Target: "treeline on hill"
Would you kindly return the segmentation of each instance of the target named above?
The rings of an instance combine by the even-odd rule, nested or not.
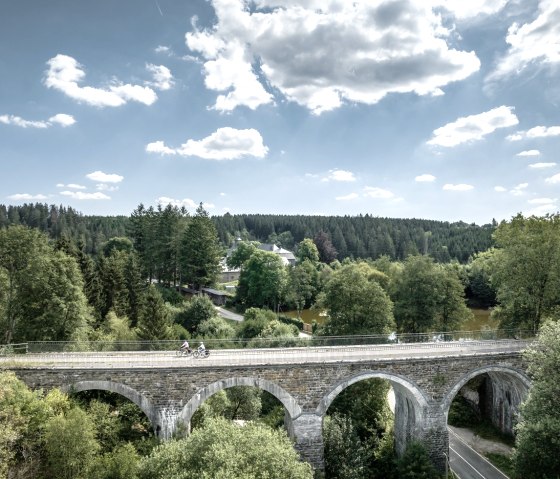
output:
[[[347,257],[356,258],[377,258],[383,256],[401,260],[412,254],[430,255],[440,262],[455,260],[465,263],[474,253],[487,250],[492,244],[492,233],[497,225],[496,223],[480,226],[462,222],[452,223],[432,220],[379,218],[370,215],[348,216],[266,215],[233,215],[227,214],[213,218],[221,242],[226,245],[231,244],[238,236],[245,240],[257,240],[263,242],[276,243],[287,249],[291,249],[305,238],[314,238],[322,231],[329,237],[341,260]]]
[[[0,204],[0,228],[4,228],[10,225],[21,225],[39,229],[53,239],[65,237],[75,243],[82,242],[85,253],[94,255],[100,252],[102,245],[111,238],[126,236],[129,217],[125,216],[86,216],[71,207],[51,205],[38,203],[34,204],[25,204],[18,206]]]
[[[385,255],[394,260],[401,260],[412,254],[428,254],[441,263],[456,260],[465,264],[474,253],[487,250],[492,245],[492,235],[497,223],[481,226],[460,222],[452,223],[432,220],[379,218],[369,215],[347,216],[262,215],[226,215],[212,217],[221,244],[228,248],[237,238],[272,243],[291,250],[305,238],[314,238],[324,233],[331,241],[339,261],[348,257],[358,259],[375,259]],[[113,237],[132,236],[129,217],[123,216],[108,217],[83,215],[70,207],[36,203],[19,206],[0,205],[0,227],[19,224],[39,229],[55,239],[65,236],[75,242],[82,240],[86,254],[97,254],[104,242]],[[148,216],[156,215],[167,208],[145,208],[141,205],[141,212]]]

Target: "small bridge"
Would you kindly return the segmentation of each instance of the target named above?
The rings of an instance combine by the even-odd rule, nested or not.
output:
[[[490,401],[492,421],[504,430],[510,430],[530,385],[521,353],[531,342],[524,340],[474,340],[400,344],[296,347],[290,348],[212,350],[210,357],[205,359],[177,357],[174,351],[130,352],[79,352],[33,353],[0,357],[0,368],[13,370],[29,387],[47,389],[58,387],[66,391],[105,390],[121,394],[139,406],[150,420],[156,434],[163,439],[170,438],[180,423],[188,428],[193,414],[205,400],[220,390],[236,386],[253,386],[268,391],[284,405],[287,430],[303,459],[309,462],[319,471],[323,469],[323,446],[322,429],[323,417],[338,394],[353,383],[370,378],[381,378],[390,381],[395,394],[395,436],[397,453],[401,455],[410,441],[419,440],[424,442],[435,465],[443,471],[448,447],[447,416],[452,401],[461,388],[473,378],[484,375],[489,393],[486,402]]]

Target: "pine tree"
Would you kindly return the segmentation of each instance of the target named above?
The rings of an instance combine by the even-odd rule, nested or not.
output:
[[[196,214],[187,227],[183,236],[181,255],[182,277],[185,282],[192,285],[194,289],[199,290],[203,287],[212,285],[217,279],[220,269],[220,261],[222,257],[222,252],[218,242],[218,238],[216,229],[208,214],[201,203],[197,209]]]

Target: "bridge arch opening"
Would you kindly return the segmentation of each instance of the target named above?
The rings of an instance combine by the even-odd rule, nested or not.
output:
[[[111,393],[124,397],[136,405],[147,418],[155,435],[159,437],[161,434],[161,427],[158,415],[150,400],[134,389],[126,385],[111,381],[90,380],[92,381],[81,381],[62,387],[62,391],[68,394],[73,394],[92,391],[99,391]]]
[[[265,379],[250,377],[233,377],[214,382],[201,389],[191,398],[178,415],[176,427],[184,427],[188,433],[190,429],[190,425],[196,412],[205,401],[220,392],[231,388],[246,387],[257,388],[268,393],[283,406],[287,422],[301,414],[301,408],[290,394],[281,387],[274,383]]]
[[[447,421],[448,425],[474,428],[483,423],[489,423],[503,434],[509,436],[514,437],[514,428],[517,422],[520,406],[527,396],[531,383],[527,375],[523,372],[511,367],[496,365],[492,365],[476,369],[466,374],[450,387],[444,397],[441,407]]]
[[[316,414],[323,418],[326,467],[329,463],[330,446],[329,429],[332,425],[332,419],[331,412],[338,412],[347,404],[351,404],[352,411],[350,415],[370,415],[365,419],[370,422],[372,429],[365,432],[379,431],[379,436],[369,438],[359,430],[364,427],[358,425],[352,434],[360,439],[361,445],[377,441],[376,451],[387,446],[392,447],[397,456],[402,455],[411,441],[416,440],[422,440],[424,435],[424,421],[429,400],[418,386],[406,377],[381,371],[364,371],[338,383],[324,396],[316,410]],[[378,422],[382,416],[390,420],[385,425]],[[354,425],[360,424],[361,419],[349,418]],[[331,416],[329,420],[331,424],[325,421],[325,416]],[[377,411],[372,410],[371,405],[377,405]],[[368,394],[370,398],[360,404],[364,399]],[[388,428],[383,432],[383,426]],[[384,400],[384,404],[379,403]]]

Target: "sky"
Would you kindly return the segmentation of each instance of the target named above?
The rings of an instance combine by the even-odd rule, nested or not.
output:
[[[368,214],[381,217],[434,219],[482,224],[509,219],[517,213],[541,215],[558,211],[560,196],[560,4],[556,0],[171,0],[0,0],[0,204],[44,203],[70,206],[88,215],[128,215],[139,205],[177,204],[193,211],[201,201],[212,215],[247,213],[346,215]]]

